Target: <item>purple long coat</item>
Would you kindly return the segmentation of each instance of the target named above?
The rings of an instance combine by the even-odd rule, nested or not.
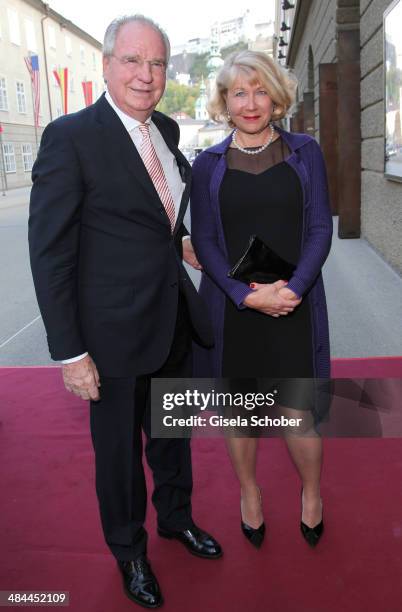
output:
[[[211,349],[196,348],[196,376],[221,377],[222,365],[225,294],[240,308],[244,308],[242,302],[250,290],[249,286],[226,276],[230,269],[220,213],[219,194],[221,183],[227,168],[225,154],[231,142],[231,135],[220,143],[202,152],[194,161],[191,198],[192,240],[198,258],[204,269],[200,287],[200,292],[209,309],[215,336],[215,346]],[[330,358],[328,320],[325,295],[321,270],[330,249],[332,233],[332,218],[329,203],[326,170],[321,150],[315,139],[307,135],[292,133],[276,128],[289,148],[290,154],[286,161],[297,173],[303,189],[303,223],[301,256],[295,271],[287,286],[298,295],[309,300],[312,328],[313,363],[315,376],[326,378],[330,376]]]

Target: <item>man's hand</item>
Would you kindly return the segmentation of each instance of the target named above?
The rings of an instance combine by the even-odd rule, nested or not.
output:
[[[187,238],[183,241],[183,257],[184,261],[197,270],[202,270],[202,267],[198,261],[193,248],[192,244],[191,239]]]
[[[301,299],[297,298],[293,291],[286,289],[286,282],[280,280],[274,283],[266,284],[252,283],[253,292],[246,297],[243,303],[249,307],[274,317],[284,316],[293,311],[295,307],[301,303]]]
[[[100,398],[99,390],[100,384],[100,378],[96,366],[91,357],[88,355],[78,361],[71,363],[62,365],[62,370],[63,378],[66,389],[85,400],[99,400]]]

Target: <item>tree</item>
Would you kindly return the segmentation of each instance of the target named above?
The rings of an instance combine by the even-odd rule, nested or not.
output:
[[[248,44],[244,42],[238,42],[238,43],[222,48],[221,51],[222,58],[224,59],[230,54],[234,52],[241,51],[247,49],[248,49]]]
[[[190,69],[190,76],[193,82],[199,82],[202,76],[206,79],[208,72],[206,65],[209,58],[209,53],[204,53],[202,54],[197,54],[194,59],[194,61]]]
[[[168,80],[164,96],[156,109],[166,114],[170,115],[176,112],[183,112],[194,118],[195,114],[195,104],[196,100],[199,95],[199,86],[194,86],[190,87],[180,84],[173,80]]]
[[[194,118],[195,116],[195,104],[196,100],[199,95],[199,85],[189,87],[178,83],[174,80],[168,79],[165,93],[157,108],[160,111],[168,115],[177,112],[183,112]],[[192,82],[200,83],[202,75],[206,79],[208,75],[207,63],[210,55],[209,52],[195,55],[192,65],[189,69]],[[221,50],[224,59],[231,52],[247,49],[247,44],[242,41]]]

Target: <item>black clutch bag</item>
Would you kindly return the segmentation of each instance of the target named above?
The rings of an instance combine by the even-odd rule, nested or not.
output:
[[[296,266],[285,260],[269,247],[256,235],[251,235],[247,249],[230,271],[228,272],[228,276],[232,278],[248,284],[252,282],[263,283],[272,283],[278,280],[289,280],[293,274]]]

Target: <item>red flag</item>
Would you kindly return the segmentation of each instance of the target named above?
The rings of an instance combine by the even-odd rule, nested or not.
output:
[[[93,92],[92,81],[83,81],[82,84],[85,102],[85,104],[87,107],[93,103]]]
[[[39,124],[40,98],[40,84],[39,63],[37,54],[32,56],[24,57],[25,62],[31,78],[32,89],[33,93],[34,115],[34,124],[37,128]]]

